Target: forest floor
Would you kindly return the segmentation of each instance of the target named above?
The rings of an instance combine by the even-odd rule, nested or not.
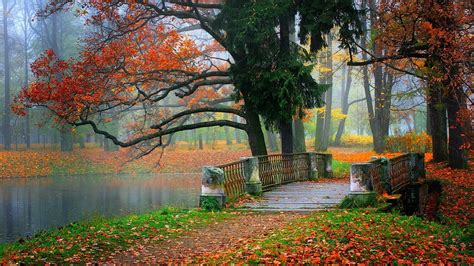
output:
[[[88,147],[84,149],[77,149],[72,152],[65,153],[55,149],[44,149],[39,146],[30,150],[14,151],[0,151],[0,178],[29,177],[57,176],[68,175],[118,174],[122,173],[133,174],[156,173],[180,173],[201,172],[202,167],[206,165],[219,165],[238,160],[242,157],[250,156],[250,151],[242,144],[230,146],[220,144],[213,149],[209,147],[203,150],[188,149],[186,145],[168,148],[163,153],[157,152],[143,158],[133,160],[132,151],[125,149],[112,152],[106,152],[99,147]],[[337,176],[348,176],[350,163],[367,161],[374,156],[378,156],[373,152],[362,146],[362,148],[332,148],[328,151],[333,154],[335,174]],[[399,153],[390,153],[383,156],[393,157]]]
[[[195,209],[185,210],[167,208],[149,213],[111,218],[99,218],[72,224],[50,231],[42,232],[30,239],[24,239],[12,244],[0,245],[0,262],[52,263],[93,262],[134,262],[157,263],[177,262],[184,263],[314,263],[450,263],[474,264],[474,198],[474,180],[472,170],[454,170],[443,164],[427,163],[428,178],[440,180],[443,184],[443,192],[440,200],[440,210],[434,222],[411,216],[405,216],[396,212],[388,213],[372,209],[362,209],[346,210],[338,209],[308,213],[250,213],[231,208],[221,212],[207,212]],[[204,159],[213,160],[210,164],[225,163],[246,155],[247,150],[225,151],[206,150],[202,151],[176,151],[168,151],[169,161],[162,159],[162,165],[181,165],[175,156],[193,155],[192,167],[199,169]],[[367,161],[376,154],[362,150],[354,151],[343,149],[333,149],[334,160],[342,176],[346,176],[349,163]],[[97,153],[95,149],[85,149],[84,153]],[[473,170],[474,164],[471,160],[470,166]],[[194,168],[187,168],[182,171],[189,171]],[[397,155],[388,153],[388,157]]]

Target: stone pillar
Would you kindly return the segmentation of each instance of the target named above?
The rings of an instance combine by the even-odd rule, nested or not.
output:
[[[324,168],[323,177],[329,178],[333,177],[332,160],[332,154],[323,154],[324,162]]]
[[[317,159],[317,154],[315,153],[308,153],[309,164],[309,168],[308,179],[311,180],[315,180],[318,178]]]
[[[420,153],[410,153],[410,157],[411,177],[412,181],[415,182],[420,181],[420,179],[424,179],[426,175],[425,170],[424,154]]]
[[[362,193],[367,192],[372,192],[373,190],[372,182],[371,171],[374,165],[370,163],[360,163],[358,164],[352,164],[350,171],[350,192]]]
[[[240,158],[244,163],[244,172],[246,184],[245,187],[245,191],[250,194],[253,195],[261,195],[262,193],[262,183],[260,179],[259,172],[259,170],[258,159],[254,157],[248,157],[244,158]]]
[[[223,208],[225,203],[224,178],[224,171],[220,168],[208,166],[203,167],[202,186],[201,194],[200,199],[200,206],[202,206],[205,201],[211,202],[211,205],[215,203],[217,208]]]
[[[376,194],[373,190],[371,171],[374,165],[370,163],[362,163],[358,164],[352,164],[350,172],[350,192],[349,197],[358,201],[364,204],[368,203],[376,200]]]
[[[381,177],[381,181],[382,189],[386,192],[390,192],[391,190],[391,175],[390,177],[391,164],[390,160],[385,157],[371,157],[370,163],[376,164],[380,164],[382,170]]]

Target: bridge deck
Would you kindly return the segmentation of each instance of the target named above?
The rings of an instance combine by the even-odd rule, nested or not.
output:
[[[256,202],[248,203],[244,206],[253,210],[264,211],[308,211],[319,210],[336,206],[345,196],[349,194],[349,181],[345,182],[336,181],[338,182],[327,182],[323,183],[307,182],[300,182],[283,185],[275,188],[270,191],[263,193],[262,200]]]

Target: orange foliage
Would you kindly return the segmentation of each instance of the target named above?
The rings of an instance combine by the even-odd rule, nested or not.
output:
[[[410,132],[403,135],[390,136],[385,140],[387,149],[392,152],[427,152],[431,151],[432,147],[432,143],[431,138],[426,132],[424,132],[417,134],[413,132]]]
[[[34,77],[34,81],[20,93],[15,102],[13,109],[17,114],[24,114],[24,108],[29,106],[42,105],[46,106],[59,117],[71,123],[86,118],[92,113],[96,112],[104,103],[129,105],[140,100],[145,94],[149,98],[157,93],[162,88],[186,78],[192,73],[198,72],[202,66],[199,59],[203,54],[193,41],[162,24],[145,26],[116,38],[100,46],[100,39],[91,38],[87,40],[88,44],[82,51],[78,60],[63,60],[57,57],[52,50],[46,50],[31,66]]]
[[[373,157],[380,157],[393,158],[402,154],[397,152],[389,153],[378,154],[374,151],[365,149],[345,148],[336,148],[334,147],[329,149],[329,153],[333,154],[333,159],[336,160],[349,163],[360,163],[367,162]],[[425,153],[425,161],[428,162],[432,160],[432,153]]]
[[[427,173],[430,178],[441,180],[443,183],[443,194],[441,198],[440,211],[444,222],[466,226],[470,225],[474,219],[474,173],[472,169],[474,169],[474,162],[470,161],[469,165],[470,169],[452,169],[444,163],[428,164],[427,167]],[[471,152],[471,158],[473,154]]]
[[[106,174],[127,173],[150,172],[156,173],[163,172],[167,173],[174,172],[200,172],[202,167],[206,165],[218,165],[238,160],[242,157],[249,156],[251,151],[245,150],[238,150],[234,151],[224,150],[167,150],[161,158],[161,153],[157,152],[140,159],[130,162],[130,151],[126,149],[122,149],[116,152],[106,152],[99,148],[87,148],[68,153],[63,153],[59,151],[48,150],[18,151],[0,151],[0,178],[21,177],[33,177],[57,175],[92,174]]]
[[[345,162],[350,163],[358,163],[367,162],[373,157],[380,157],[382,156],[388,158],[392,158],[400,155],[402,153],[390,153],[378,154],[373,151],[369,150],[359,149],[337,148],[331,148],[329,152],[333,154],[333,159],[336,160]]]

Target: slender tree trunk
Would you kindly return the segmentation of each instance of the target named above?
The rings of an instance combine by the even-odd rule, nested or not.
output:
[[[271,129],[267,129],[266,132],[267,138],[269,143],[269,147],[270,151],[274,152],[278,151],[278,147],[276,137],[274,133],[273,133]]]
[[[5,72],[4,81],[4,103],[3,126],[3,130],[4,150],[11,150],[11,121],[10,98],[10,82],[11,78],[10,61],[10,47],[9,40],[8,23],[8,19],[10,16],[8,12],[7,0],[2,0],[3,6],[3,20],[4,58],[4,74]]]
[[[79,136],[79,144],[81,149],[84,149],[85,147],[85,138],[83,136]]]
[[[28,38],[28,17],[29,17],[27,13],[27,2],[28,1],[24,0],[24,19],[23,23],[24,29],[24,80],[24,87],[28,86],[29,80],[28,55],[28,45],[29,47]],[[31,134],[30,115],[29,111],[27,111],[25,119],[25,128],[24,132],[25,136],[25,143],[28,150],[31,146]]]
[[[26,148],[29,149],[31,148],[31,135],[30,137],[31,131],[30,120],[30,116],[29,112],[27,112],[25,117],[24,132],[25,136],[25,140]]]
[[[330,86],[325,96],[326,107],[324,119],[323,141],[322,146],[322,150],[325,151],[328,149],[331,135],[332,111],[333,88],[332,87],[333,82],[333,78],[332,47],[332,37],[330,32],[327,36],[327,41],[328,45],[326,55],[326,68],[330,69],[331,72],[325,73],[326,78],[325,79],[326,83]]]
[[[347,115],[349,110],[349,94],[352,82],[352,67],[347,67],[347,76],[345,76],[345,85],[343,85],[343,87],[341,95],[341,104],[342,114]],[[338,128],[335,139],[335,145],[340,147],[341,143],[341,139],[345,129],[345,126],[346,118],[343,118],[339,123]]]
[[[232,145],[232,141],[230,135],[230,131],[229,127],[224,127],[224,131],[225,135],[226,145]],[[224,119],[226,120],[228,119],[228,115],[226,114],[224,114]]]
[[[67,125],[65,125],[61,128],[60,135],[60,148],[62,152],[71,152],[73,149],[73,135],[72,137],[71,127]]]
[[[237,129],[234,129],[235,136],[236,142],[237,144],[241,144],[242,143],[241,130]],[[238,120],[240,120],[238,116],[234,115],[234,122],[241,122]]]

